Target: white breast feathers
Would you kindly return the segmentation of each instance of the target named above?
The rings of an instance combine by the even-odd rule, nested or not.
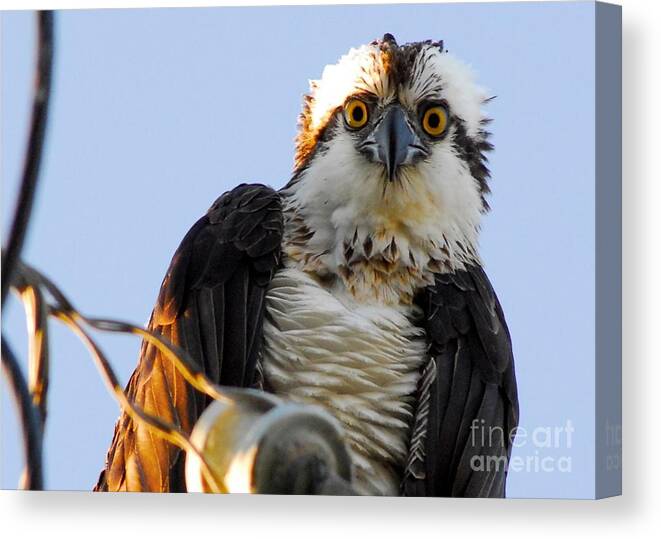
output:
[[[314,277],[295,268],[284,268],[275,275],[268,292],[264,325],[265,343],[262,364],[266,386],[277,394],[296,401],[321,405],[334,415],[344,427],[354,466],[354,484],[362,493],[369,494],[396,495],[399,491],[400,473],[406,461],[414,412],[414,397],[421,365],[426,355],[424,331],[412,324],[413,307],[358,303],[341,288],[328,288]]]

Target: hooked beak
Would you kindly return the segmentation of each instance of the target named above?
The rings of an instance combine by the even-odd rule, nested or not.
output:
[[[398,168],[402,165],[412,164],[420,158],[427,155],[427,151],[422,147],[420,139],[408,124],[405,113],[399,105],[392,105],[385,113],[383,118],[367,141],[370,148],[370,153],[373,161],[384,164],[388,178],[391,182],[396,179]]]

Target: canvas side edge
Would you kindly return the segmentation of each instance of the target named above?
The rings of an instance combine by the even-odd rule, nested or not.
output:
[[[622,493],[622,250],[622,11],[620,6],[597,2],[595,9],[595,202],[596,209],[595,274],[595,352],[595,498],[615,497]]]

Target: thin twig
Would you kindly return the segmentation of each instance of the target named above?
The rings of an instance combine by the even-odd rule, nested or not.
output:
[[[51,313],[54,317],[67,325],[83,342],[87,346],[111,392],[115,397],[123,410],[135,423],[145,425],[149,431],[173,444],[186,452],[195,454],[202,464],[202,471],[204,478],[216,492],[223,493],[222,485],[219,485],[212,473],[204,455],[195,447],[186,434],[177,426],[147,412],[129,399],[123,390],[113,370],[103,352],[72,314],[54,308]]]
[[[19,260],[17,263],[12,286],[19,293],[26,314],[28,335],[28,386],[33,404],[39,411],[42,425],[44,431],[47,414],[47,400],[49,381],[49,352],[48,323],[49,307],[42,291],[37,273],[33,271]]]
[[[202,463],[202,471],[208,484],[220,493],[223,487],[217,483],[204,457],[192,443],[187,435],[177,426],[148,413],[128,398],[104,353],[81,324],[86,324],[95,329],[102,331],[133,334],[141,336],[154,345],[173,363],[175,367],[193,387],[213,398],[226,401],[230,400],[205,375],[193,367],[192,358],[182,349],[175,346],[162,336],[135,325],[118,321],[89,318],[80,314],[60,289],[48,278],[32,267],[19,261],[14,285],[21,293],[24,300],[32,298],[26,291],[38,291],[39,301],[36,316],[50,315],[62,322],[80,337],[91,353],[103,378],[122,408],[136,424],[142,424],[150,431],[185,451],[197,455]],[[43,368],[39,369],[33,362],[36,358],[32,354],[31,369],[38,372],[36,386],[47,384],[46,380],[40,378],[47,373]],[[50,305],[44,301],[40,288],[48,292],[56,304]],[[26,304],[26,310],[30,310],[30,306]],[[33,332],[32,339],[37,335]]]
[[[38,409],[34,407],[25,379],[22,373],[17,359],[3,335],[1,339],[2,366],[6,377],[15,399],[23,432],[25,459],[26,464],[24,473],[21,483],[21,488],[32,490],[43,490],[42,454],[43,434]]]
[[[20,190],[16,208],[5,252],[2,261],[3,279],[2,277],[0,304],[4,304],[24,242],[29,222],[38,180],[42,157],[51,91],[51,86],[54,42],[53,37],[53,13],[49,11],[41,11],[38,16],[38,43],[35,91],[33,102],[31,124]]]
[[[185,350],[173,344],[169,340],[158,334],[141,327],[129,323],[111,320],[90,318],[76,313],[79,318],[96,330],[108,332],[127,333],[139,336],[149,343],[153,345],[169,360],[173,363],[175,368],[191,386],[215,400],[227,402],[231,400],[219,390],[217,385],[212,382],[208,377],[198,370],[192,367],[192,360]]]
[[[33,404],[39,411],[44,432],[47,413],[47,400],[49,381],[49,358],[48,335],[48,306],[39,287],[35,286],[29,286],[21,290],[21,298],[25,308],[28,328],[29,358],[28,385]]]
[[[20,274],[34,285],[44,287],[53,297],[57,305],[57,309],[66,313],[77,321],[81,321],[93,328],[100,331],[116,333],[126,333],[139,336],[156,347],[168,359],[172,362],[175,368],[194,388],[215,400],[228,401],[228,397],[221,392],[218,387],[203,373],[194,367],[195,363],[188,352],[157,333],[130,323],[121,321],[88,317],[79,312],[59,288],[47,277],[37,270],[26,264],[20,263]]]

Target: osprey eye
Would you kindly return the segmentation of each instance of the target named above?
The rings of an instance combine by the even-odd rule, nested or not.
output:
[[[354,98],[347,102],[344,108],[344,114],[345,120],[348,126],[353,129],[358,129],[364,126],[368,120],[368,109],[366,104],[362,100]]]
[[[448,114],[446,108],[442,106],[430,106],[425,112],[422,119],[422,127],[427,134],[433,137],[439,137],[445,132],[448,122]]]

